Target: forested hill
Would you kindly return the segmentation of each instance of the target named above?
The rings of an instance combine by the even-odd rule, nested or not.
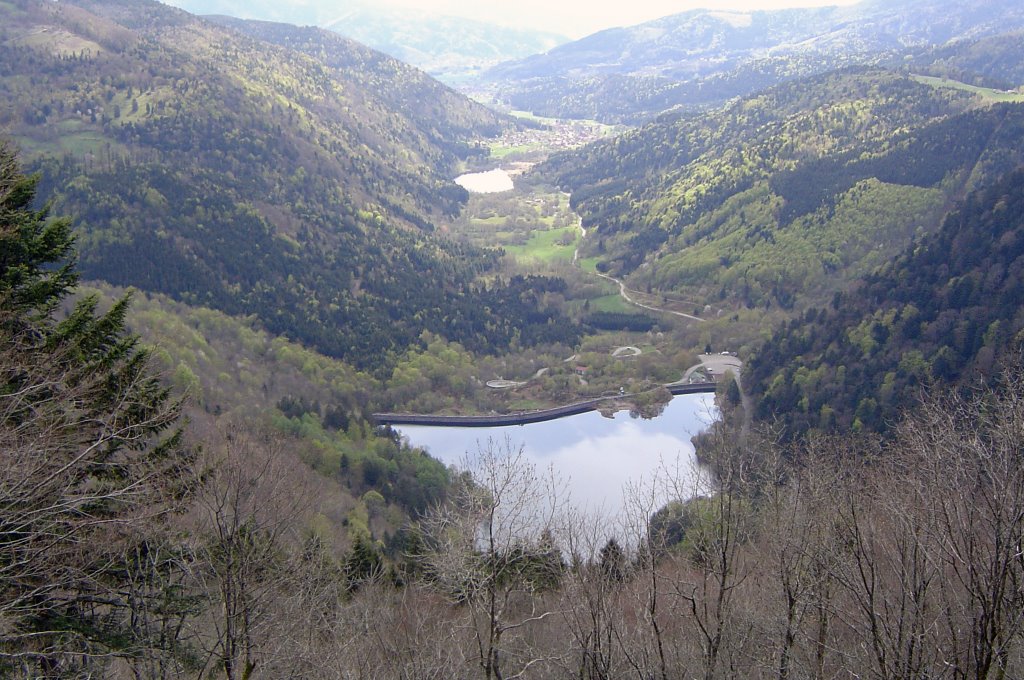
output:
[[[218,24],[240,31],[259,40],[285,47],[318,59],[361,89],[373,94],[388,110],[407,119],[435,145],[442,148],[469,139],[500,134],[502,125],[513,125],[513,121],[497,115],[454,91],[417,69],[329,30],[313,27],[299,27],[288,24],[259,21],[245,21],[223,16],[214,16],[207,19]],[[473,151],[463,146],[451,149],[459,156]]]
[[[77,215],[82,276],[169,294],[186,302],[259,317],[268,329],[364,365],[380,363],[428,330],[476,349],[507,347],[517,326],[523,343],[542,333],[552,315],[524,304],[499,312],[473,298],[469,287],[493,257],[453,246],[432,234],[437,221],[460,210],[467,194],[449,179],[459,157],[474,152],[473,140],[499,131],[507,121],[391,59],[339,39],[326,40],[313,56],[250,37],[149,0],[79,0],[65,3],[21,0],[0,4],[0,123],[19,143],[28,162],[43,171],[42,194],[56,196],[55,211]],[[520,299],[520,291],[496,284],[481,296]],[[438,107],[402,107],[400,101],[436,99]],[[538,321],[536,334],[524,314]]]
[[[852,65],[896,63],[934,47],[1024,28],[1024,10],[1016,0],[983,0],[967,3],[956,0],[888,0],[863,2],[853,6],[748,12],[696,10],[665,17],[635,26],[606,30],[535,56],[497,66],[484,75],[513,106],[546,115],[591,118],[608,121],[644,119],[672,107],[716,105],[778,83]]]
[[[996,104],[964,91],[928,85],[911,76],[879,69],[852,69],[781,85],[709,114],[669,117],[619,138],[552,158],[543,169],[569,191],[590,232],[583,255],[600,258],[599,267],[628,278],[633,287],[678,293],[702,306],[798,309],[813,301],[826,302],[832,293],[898,254],[914,237],[937,229],[946,209],[973,187],[1013,169],[1024,157],[1024,105]]]
[[[1024,168],[969,196],[945,221],[939,232],[871,275],[847,294],[837,294],[830,307],[810,311],[781,328],[748,364],[743,376],[757,400],[757,417],[783,423],[790,436],[812,429],[882,430],[896,422],[902,410],[913,405],[925,390],[946,390],[951,385],[975,385],[999,373],[999,360],[1021,346],[1024,314]]]
[[[964,40],[930,51],[916,59],[913,67],[916,72],[944,77],[978,86],[1010,90],[1019,87],[1024,81],[1024,52],[1020,49],[1024,41],[1024,30],[1011,33],[993,36],[977,40]]]

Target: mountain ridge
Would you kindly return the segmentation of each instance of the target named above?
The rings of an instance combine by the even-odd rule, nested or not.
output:
[[[1008,0],[987,0],[967,6],[948,0],[938,3],[922,0],[906,0],[900,3],[863,2],[852,6],[729,13],[710,10],[692,10],[630,27],[609,29],[525,59],[498,65],[480,76],[496,91],[496,99],[542,115],[596,118],[608,122],[645,120],[674,106],[712,106],[783,81],[853,65],[875,65],[899,62],[903,57],[957,39],[973,39],[1024,27],[1024,10]]]

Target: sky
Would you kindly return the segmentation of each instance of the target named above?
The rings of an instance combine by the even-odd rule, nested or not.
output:
[[[490,0],[376,0],[380,4],[410,7],[450,15],[471,18],[506,25],[546,30],[576,39],[608,27],[633,25],[664,16],[698,8],[742,10],[775,9],[800,6],[845,5],[854,4],[855,0],[616,0],[507,0],[501,3]]]

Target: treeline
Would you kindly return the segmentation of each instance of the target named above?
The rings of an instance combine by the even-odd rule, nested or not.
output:
[[[784,423],[790,437],[810,430],[853,429],[885,430],[899,420],[899,413],[927,390],[943,391],[989,379],[996,363],[1019,345],[1024,318],[1020,300],[1024,299],[1024,203],[1019,194],[1024,172],[1018,170],[989,187],[973,193],[948,216],[939,232],[923,241],[871,275],[848,293],[837,293],[828,309],[812,309],[783,327],[749,361],[745,375],[758,402],[757,417]]]

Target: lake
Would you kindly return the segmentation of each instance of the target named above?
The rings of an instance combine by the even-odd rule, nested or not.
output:
[[[514,186],[511,176],[504,169],[495,169],[490,171],[464,174],[458,177],[454,181],[471,193],[496,193],[513,190]]]
[[[425,448],[436,458],[450,465],[458,465],[491,440],[503,447],[506,437],[514,448],[523,447],[525,458],[540,470],[551,466],[561,479],[573,505],[581,509],[615,518],[624,517],[623,489],[628,485],[651,482],[660,471],[670,470],[687,479],[687,488],[695,488],[698,468],[690,438],[705,428],[717,417],[713,394],[676,395],[667,405],[661,416],[653,419],[633,419],[625,410],[608,419],[595,411],[551,421],[518,426],[486,428],[439,427],[402,425],[393,427],[415,445]],[[668,492],[658,492],[658,506],[671,499]]]

